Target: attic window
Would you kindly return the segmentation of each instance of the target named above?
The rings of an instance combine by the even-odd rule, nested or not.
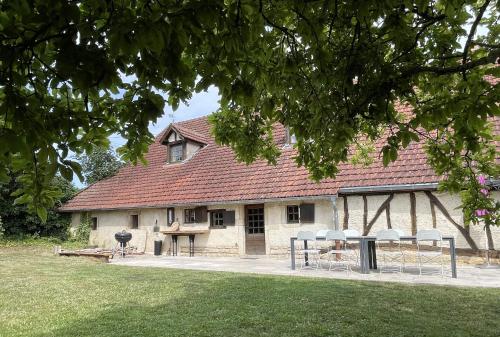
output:
[[[179,162],[183,160],[183,144],[181,143],[177,144],[174,144],[169,146],[169,151],[170,155],[169,158],[169,162],[173,163],[175,162]]]

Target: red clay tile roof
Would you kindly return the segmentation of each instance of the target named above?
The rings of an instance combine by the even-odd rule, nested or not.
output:
[[[187,128],[184,126],[180,124],[174,124],[169,127],[160,134],[160,140],[162,141],[164,137],[168,134],[171,128],[175,130],[185,138],[188,139],[192,140],[196,142],[204,144],[208,144],[210,141],[210,135],[208,134],[200,134],[192,129],[191,128]]]
[[[93,210],[162,207],[173,205],[234,202],[264,199],[280,199],[296,197],[325,197],[335,195],[341,187],[354,187],[405,184],[432,183],[440,181],[427,163],[422,143],[414,143],[399,152],[399,158],[387,167],[383,166],[378,155],[384,140],[377,143],[374,163],[367,167],[342,164],[340,172],[335,180],[327,179],[317,184],[309,179],[307,170],[297,166],[293,158],[296,153],[294,149],[284,146],[276,166],[270,166],[264,161],[260,160],[248,166],[237,161],[231,148],[218,146],[210,135],[207,117],[202,117],[183,122],[175,123],[174,127],[186,137],[206,143],[191,159],[183,163],[166,164],[167,154],[166,147],[160,143],[167,129],[157,136],[146,155],[149,165],[127,165],[114,176],[91,185],[61,207],[61,211]],[[285,144],[285,131],[282,125],[276,125],[274,132],[276,142],[280,145]],[[495,124],[500,129],[500,123]]]

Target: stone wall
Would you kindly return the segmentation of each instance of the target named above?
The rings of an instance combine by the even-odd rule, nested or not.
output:
[[[96,211],[88,213],[90,217],[97,217],[98,221],[97,230],[92,230],[90,234],[89,245],[112,249],[116,244],[114,233],[124,230],[131,232],[133,236],[130,244],[138,248],[139,252],[153,253],[155,240],[159,238],[163,241],[162,252],[166,254],[170,253],[171,245],[171,237],[158,233],[154,233],[154,227],[157,220],[160,230],[168,230],[166,207],[157,209],[124,210],[106,211]],[[224,228],[215,228],[210,230],[208,234],[200,234],[195,236],[195,246],[197,253],[207,254],[230,255],[243,255],[245,251],[240,242],[244,242],[244,207],[240,205],[218,205],[209,207],[208,210],[217,209],[235,210],[235,225]],[[184,224],[184,208],[178,206],[175,210],[175,217],[182,227],[204,229],[209,227],[209,221],[202,223]],[[178,237],[178,248],[181,253],[188,252],[189,245],[187,237]],[[131,229],[131,217],[134,213],[139,216],[139,224],[138,229]],[[81,213],[72,213],[72,227],[76,227],[81,221]]]

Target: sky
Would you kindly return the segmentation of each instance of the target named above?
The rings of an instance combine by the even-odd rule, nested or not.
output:
[[[177,122],[191,119],[210,114],[219,108],[219,100],[218,89],[214,87],[210,87],[206,92],[202,92],[197,94],[195,93],[187,104],[180,104],[178,109],[174,112],[166,103],[163,116],[154,124],[150,122],[149,131],[155,136],[158,134],[173,121]],[[115,149],[125,143],[125,139],[118,135],[110,136],[111,146]]]

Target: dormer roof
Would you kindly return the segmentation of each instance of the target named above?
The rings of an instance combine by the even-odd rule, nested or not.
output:
[[[169,137],[174,131],[181,140],[185,140],[184,139],[193,141],[202,145],[207,145],[209,141],[206,137],[196,132],[185,127],[180,124],[170,124],[161,134],[159,140],[160,143],[165,145],[169,143]]]

